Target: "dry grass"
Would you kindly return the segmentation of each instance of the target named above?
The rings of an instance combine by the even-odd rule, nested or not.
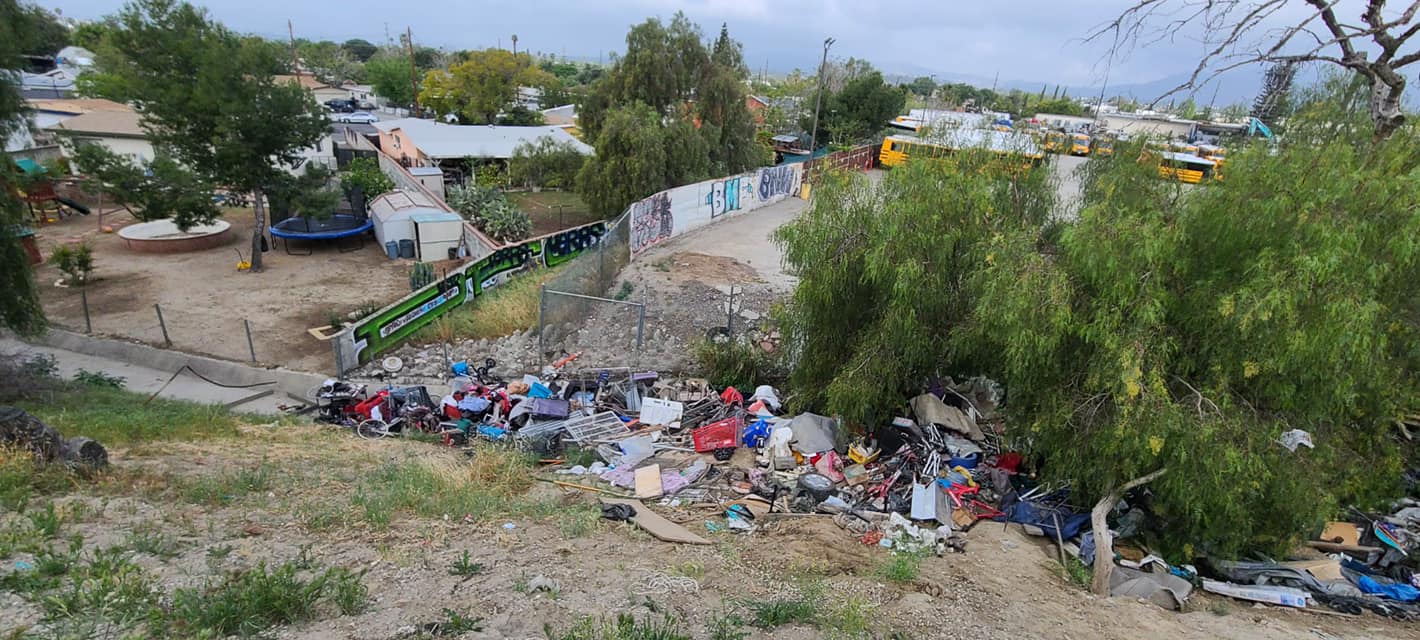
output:
[[[456,340],[475,340],[502,337],[533,328],[538,317],[540,287],[558,275],[564,267],[559,266],[530,273],[520,274],[468,304],[446,315],[413,334],[409,341],[415,343],[448,342]]]

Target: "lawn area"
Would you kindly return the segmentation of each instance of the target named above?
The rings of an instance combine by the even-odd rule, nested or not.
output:
[[[419,344],[439,341],[472,340],[501,337],[532,328],[537,321],[540,287],[561,273],[566,265],[519,274],[470,303],[436,320],[412,335],[408,342]]]
[[[541,192],[515,192],[506,194],[511,202],[529,215],[532,220],[534,237],[593,222],[599,220],[576,193],[568,191],[543,191]]]

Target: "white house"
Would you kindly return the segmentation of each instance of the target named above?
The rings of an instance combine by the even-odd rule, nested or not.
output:
[[[151,161],[154,157],[154,149],[141,127],[139,114],[131,110],[97,110],[66,118],[46,128],[47,130],[68,138],[76,145],[92,143],[101,145],[118,154],[144,161]]]
[[[595,149],[571,136],[562,126],[453,125],[423,119],[405,118],[378,122],[372,125],[380,131],[380,146],[385,153],[409,166],[438,166],[441,160],[461,160],[467,158],[490,160],[506,160],[512,157],[516,148],[525,143],[531,144],[543,138],[568,143],[585,155],[592,155]]]

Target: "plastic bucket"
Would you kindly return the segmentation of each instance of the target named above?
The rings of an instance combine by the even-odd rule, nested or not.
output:
[[[399,257],[399,246],[397,242],[392,240],[385,243],[385,248],[388,258],[395,259]]]

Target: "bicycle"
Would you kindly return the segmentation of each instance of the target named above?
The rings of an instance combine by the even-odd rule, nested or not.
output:
[[[444,429],[440,420],[430,408],[419,406],[403,410],[391,421],[375,418],[365,420],[356,425],[355,431],[358,436],[367,439],[379,439],[393,435],[407,435],[410,429],[416,430],[422,433],[433,434],[441,433]]]

